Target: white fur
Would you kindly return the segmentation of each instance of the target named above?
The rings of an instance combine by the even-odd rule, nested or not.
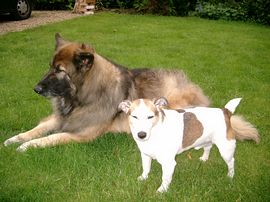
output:
[[[224,115],[222,110],[218,108],[197,107],[188,109],[185,109],[185,112],[190,112],[194,113],[203,126],[203,133],[201,137],[196,140],[193,144],[185,148],[182,148],[182,144],[184,124],[183,117],[185,113],[180,113],[174,110],[163,109],[164,115],[165,115],[163,121],[159,116],[159,120],[150,117],[155,116],[154,112],[153,112],[143,99],[140,99],[140,103],[134,107],[130,101],[123,101],[130,103],[127,105],[119,104],[126,107],[124,109],[129,115],[129,121],[132,134],[141,152],[143,172],[138,178],[140,180],[146,180],[150,171],[151,163],[151,159],[155,159],[162,165],[162,183],[156,192],[166,192],[172,179],[172,177],[176,163],[175,158],[176,154],[182,153],[182,152],[191,148],[204,148],[204,152],[200,159],[200,160],[204,161],[208,160],[209,155],[212,145],[215,144],[218,148],[222,157],[228,166],[228,176],[232,178],[234,174],[234,153],[236,145],[236,139],[228,140],[226,136],[227,128]],[[241,99],[233,99],[225,106],[233,113]],[[137,135],[141,132],[146,132],[146,137],[142,139]],[[152,104],[159,110],[160,106]],[[131,110],[127,110],[127,106]]]
[[[225,108],[229,110],[230,111],[232,112],[230,113],[234,113],[234,112],[236,108],[239,104],[242,98],[237,98],[230,100],[225,106]]]

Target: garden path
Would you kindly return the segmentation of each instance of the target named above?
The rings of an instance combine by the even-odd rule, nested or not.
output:
[[[0,16],[0,35],[2,35],[9,32],[13,32],[20,31],[34,27],[50,23],[57,22],[81,16],[83,16],[79,14],[75,14],[70,11],[33,11],[30,18],[25,20],[17,21],[12,21],[9,16]]]

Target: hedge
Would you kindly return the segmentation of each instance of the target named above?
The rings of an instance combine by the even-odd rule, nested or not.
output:
[[[133,9],[137,13],[145,14],[148,13],[160,15],[168,15],[181,16],[196,15],[202,17],[202,18],[215,19],[236,20],[257,22],[263,24],[270,25],[270,0],[97,0],[96,4],[98,8],[102,8],[102,7],[110,9],[112,8],[127,9]],[[72,9],[74,5],[75,0],[34,0],[34,8],[38,10],[55,10]]]

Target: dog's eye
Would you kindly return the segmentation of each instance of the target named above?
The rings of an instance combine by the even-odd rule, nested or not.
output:
[[[61,71],[60,66],[57,66],[55,69],[55,73],[60,73],[62,70]]]
[[[154,116],[149,116],[146,118],[150,119],[154,118]]]
[[[65,70],[64,71],[62,67],[61,69],[61,65],[57,65],[54,69],[54,72],[57,73],[63,72],[66,73]]]
[[[138,119],[138,118],[139,117],[135,116],[132,115],[133,118]]]

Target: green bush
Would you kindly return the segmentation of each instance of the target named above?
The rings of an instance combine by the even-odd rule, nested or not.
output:
[[[34,9],[39,10],[65,10],[72,9],[75,3],[75,0],[34,0]]]
[[[175,13],[175,9],[172,3],[172,0],[165,1],[159,0],[135,0],[134,3],[134,7],[138,13],[149,13],[161,15],[176,15]]]
[[[190,11],[194,11],[195,9],[196,4],[196,0],[147,0],[135,0],[134,3],[134,7],[137,12],[144,13],[149,13],[163,15],[171,15],[184,16],[188,15]]]
[[[196,9],[197,13],[200,17],[212,19],[220,19],[233,20],[252,21],[268,25],[270,25],[270,0],[207,0],[205,1],[199,1]]]
[[[195,10],[196,6],[196,4],[197,0],[174,0],[174,4],[176,8],[177,14],[177,15],[182,16],[187,16],[190,12]]]
[[[247,15],[249,20],[250,20],[264,24],[270,25],[270,1],[268,0],[243,0],[243,3],[242,1],[241,6],[245,11]]]
[[[120,9],[124,8],[126,9],[129,8],[133,8],[133,4],[134,0],[97,0],[96,3],[96,4],[98,7],[111,8],[122,8]]]
[[[241,7],[229,7],[224,5],[226,4],[219,4],[215,5],[208,3],[204,3],[202,7],[202,10],[197,9],[198,11],[199,16],[205,18],[214,19],[235,20],[240,20],[245,21],[247,17],[244,11]]]

